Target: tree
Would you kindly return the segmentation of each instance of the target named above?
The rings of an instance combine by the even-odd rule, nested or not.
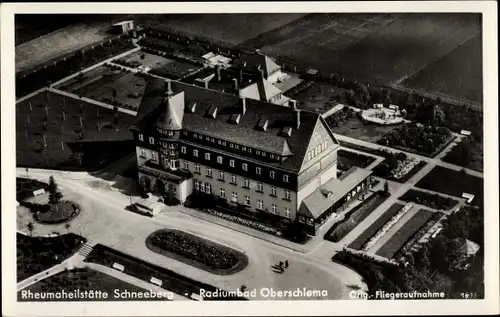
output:
[[[65,227],[67,230],[69,235],[70,231],[69,230],[71,226],[68,222],[67,224],[66,222]]]
[[[34,229],[34,225],[33,222],[30,222],[26,225],[28,230],[30,234],[31,237]]]
[[[50,176],[49,181],[48,187],[47,188],[49,192],[49,204],[55,207],[56,211],[58,211],[58,204],[63,197],[62,192],[61,194],[58,190],[58,186],[53,177],[54,176]]]
[[[384,192],[388,194],[389,192],[389,185],[387,179],[384,184]]]

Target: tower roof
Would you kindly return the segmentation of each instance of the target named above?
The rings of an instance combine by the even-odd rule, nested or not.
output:
[[[155,125],[158,128],[168,130],[181,130],[184,111],[184,92],[181,92],[176,95],[169,95],[163,99],[161,106],[163,109]]]

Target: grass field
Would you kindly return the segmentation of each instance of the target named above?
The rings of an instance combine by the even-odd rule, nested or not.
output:
[[[106,66],[101,66],[88,72],[84,73],[83,77],[78,76],[57,86],[57,88],[74,94],[110,104],[112,104],[113,98],[113,89],[117,90],[115,100],[121,107],[133,110],[137,110],[140,104],[146,85],[146,80],[142,77],[128,71],[113,69]]]
[[[434,214],[434,212],[422,209],[420,209],[417,213],[406,222],[376,253],[377,255],[388,258],[392,258],[407,241],[425,225]]]
[[[146,292],[146,290],[113,277],[100,272],[94,271],[90,269],[73,269],[75,270],[65,271],[42,280],[24,289],[34,293],[57,292],[63,290],[69,293],[78,290],[81,292],[88,291],[98,291],[105,292],[109,295],[106,299],[102,298],[97,298],[92,300],[105,300],[110,301],[119,300],[123,300],[114,296],[115,289],[121,291],[127,291],[135,293],[141,293]],[[90,299],[79,298],[74,299],[45,299],[48,301],[87,301]],[[18,301],[28,301],[28,299],[22,297],[22,292],[18,292]],[[147,300],[165,300],[165,298],[159,299],[148,299]],[[129,300],[145,300],[132,298]]]
[[[325,234],[324,239],[335,242],[339,242],[341,240],[376,209],[380,205],[388,198],[378,194],[374,194],[348,212],[343,220],[334,224],[330,230]]]
[[[461,197],[464,192],[473,194],[475,197],[472,203],[475,204],[482,204],[483,198],[483,179],[458,171],[445,168],[440,166],[436,166],[423,178],[416,184],[416,187],[422,188],[457,197]]]
[[[398,198],[398,199],[403,201],[416,203],[419,204],[424,205],[430,208],[437,209],[448,210],[452,208],[458,204],[458,201],[447,197],[436,194],[433,194],[426,192],[411,189]]]
[[[80,242],[86,239],[72,233],[49,238],[37,237],[31,237],[17,233],[16,238],[17,266],[17,282],[21,281],[31,276],[41,272],[61,262],[75,253],[80,246]]]
[[[379,229],[387,222],[397,213],[402,209],[404,205],[396,203],[390,207],[375,221],[359,236],[349,245],[349,248],[356,249],[358,250],[362,248],[374,234],[376,234]]]
[[[481,37],[479,34],[451,52],[424,68],[414,76],[404,81],[402,85],[408,88],[417,89],[449,95],[479,103],[482,103],[482,52]],[[460,70],[460,77],[455,73]]]
[[[138,51],[140,52],[135,52],[127,55],[119,59],[120,61],[124,61],[128,63],[136,63],[141,65],[145,67],[155,68],[156,67],[161,67],[174,61],[171,60],[158,55],[147,53],[148,52]]]
[[[356,117],[353,117],[342,123],[338,127],[334,127],[330,125],[331,132],[338,134],[354,138],[363,140],[368,142],[377,143],[375,142],[381,138],[379,137],[388,133],[396,128],[395,126],[381,126],[373,124],[364,124],[361,120]]]
[[[446,155],[442,160],[446,162],[476,170],[482,172],[484,167],[484,161],[483,163],[484,153],[484,145],[482,141],[474,139],[466,142],[465,139],[452,148]],[[465,159],[464,152],[469,153],[469,159]]]
[[[168,31],[175,30],[180,34],[209,40],[212,42],[225,45],[236,45],[256,36],[287,24],[307,14],[299,13],[282,14],[278,13],[262,14],[246,14],[202,14],[162,15],[150,17],[146,22],[159,29]]]
[[[129,129],[134,122],[134,117],[123,113],[118,114],[115,122],[113,111],[77,100],[49,92],[38,94],[16,105],[16,144],[17,166],[22,167],[87,170],[97,169],[121,157],[134,151],[134,144]],[[44,136],[46,141],[46,148],[43,150]],[[82,131],[81,122],[83,126],[83,134]]]
[[[298,93],[290,95],[286,95],[292,98],[298,100],[300,103],[300,107],[312,111],[322,113],[326,111],[337,104],[336,100],[339,100],[346,90],[336,87],[332,85],[318,82],[316,82],[308,88],[303,90]]]
[[[347,170],[353,166],[362,167],[360,168],[365,168],[377,159],[373,157],[341,149],[337,152],[338,156],[338,161],[339,165],[338,169]]]

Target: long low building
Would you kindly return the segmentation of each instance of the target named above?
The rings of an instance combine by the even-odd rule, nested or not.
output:
[[[333,213],[370,186],[370,171],[354,167],[337,179],[337,154],[339,144],[323,118],[319,114],[298,109],[295,102],[288,108],[269,102],[247,98],[180,82],[152,79],[148,85],[137,116],[137,121],[132,130],[136,144],[139,182],[148,191],[171,192],[182,204],[195,191],[220,197],[239,209],[246,209],[248,213],[262,212],[277,215],[285,223],[296,221],[304,226],[309,234],[315,234],[320,225]]]

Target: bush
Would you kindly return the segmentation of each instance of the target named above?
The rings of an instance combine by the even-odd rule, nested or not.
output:
[[[181,204],[180,203],[180,201],[176,198],[175,194],[171,193],[172,192],[168,192],[163,196],[164,200],[163,203],[169,206],[173,206]]]

